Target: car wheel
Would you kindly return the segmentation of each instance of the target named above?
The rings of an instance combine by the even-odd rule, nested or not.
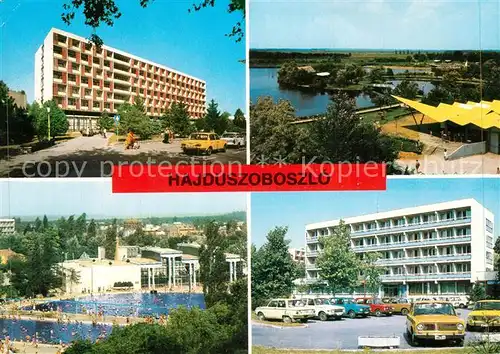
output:
[[[406,316],[408,313],[409,312],[408,309],[404,308],[401,310],[401,314],[404,316]]]
[[[356,313],[352,310],[351,309],[348,313],[348,317],[352,319],[356,318]]]
[[[284,316],[283,318],[283,322],[286,323],[291,323],[292,321],[292,319],[288,316]]]
[[[465,305],[461,303],[460,305],[459,303],[459,308],[461,309],[465,308]]]
[[[376,310],[375,311],[375,316],[377,317],[381,317],[382,314],[380,310],[378,309]]]
[[[221,150],[222,152],[226,152],[226,144],[224,144],[222,149]]]
[[[319,315],[319,319],[322,321],[327,321],[328,319],[328,317],[326,313],[322,312],[320,312]]]
[[[206,152],[206,153],[209,157],[212,153],[212,147],[209,147]]]
[[[264,321],[265,319],[265,317],[263,313],[261,312],[260,311],[257,315],[257,316],[260,321]]]
[[[409,343],[413,346],[418,346],[419,344],[418,340],[413,333],[411,333],[410,338],[411,343]]]
[[[307,323],[308,321],[307,317],[306,319],[300,319],[300,322],[303,323]]]

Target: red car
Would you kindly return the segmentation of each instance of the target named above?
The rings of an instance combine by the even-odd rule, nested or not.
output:
[[[376,316],[379,317],[383,315],[390,316],[392,316],[394,309],[393,307],[388,304],[382,302],[382,300],[377,298],[371,298],[367,297],[365,298],[357,298],[355,299],[356,303],[370,306],[370,310],[371,314]]]

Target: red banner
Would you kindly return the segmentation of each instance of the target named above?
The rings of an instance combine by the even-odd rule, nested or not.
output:
[[[214,163],[215,164],[176,165],[148,165],[136,164],[117,166],[113,166],[112,185],[113,193],[190,192],[255,192],[298,191],[386,190],[386,166],[382,164],[318,164],[276,165],[249,165],[233,164],[225,165]]]

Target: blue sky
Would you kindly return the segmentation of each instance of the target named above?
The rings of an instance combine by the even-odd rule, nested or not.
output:
[[[220,214],[246,210],[246,193],[178,193],[116,194],[111,194],[111,179],[107,178],[76,179],[0,179],[0,217],[32,217],[47,215],[51,217],[68,216],[85,212],[91,217],[124,217],[177,216],[195,216]]]
[[[347,0],[252,0],[250,4],[250,48],[305,48],[412,49],[500,49],[500,20],[499,11],[500,3],[496,0],[375,0],[354,1]]]
[[[245,111],[245,65],[237,61],[245,58],[245,41],[238,43],[224,35],[231,31],[234,24],[241,19],[241,14],[227,14],[227,0],[217,0],[215,8],[207,8],[195,13],[187,13],[192,1],[155,0],[145,9],[140,8],[139,0],[116,1],[123,14],[111,28],[103,26],[97,32],[107,45],[164,65],[207,81],[207,100],[214,98],[218,103],[221,110],[226,110],[233,114],[238,107]],[[77,15],[71,26],[65,25],[59,16],[63,13],[62,5],[68,0],[2,0],[0,4],[0,79],[5,81],[11,89],[27,91],[29,103],[34,99],[34,54],[52,27],[61,29],[88,38],[92,32],[91,28],[84,25],[83,15]]]
[[[313,192],[291,193],[252,193],[251,200],[251,231],[252,243],[261,246],[265,241],[267,233],[276,226],[289,226],[288,237],[291,241],[291,246],[299,248],[304,246],[304,233],[306,224],[404,208],[460,199],[473,198],[495,214],[495,235],[500,237],[500,178],[437,178],[415,179],[406,177],[402,179],[387,179],[387,191],[373,192]]]

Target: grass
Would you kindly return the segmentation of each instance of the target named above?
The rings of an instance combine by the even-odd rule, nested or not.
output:
[[[363,121],[373,123],[379,121],[380,124],[384,124],[391,121],[395,120],[401,116],[409,114],[410,112],[408,109],[401,107],[397,108],[390,109],[385,111],[385,115],[383,119],[381,119],[380,111],[371,112],[362,114],[359,116],[363,118]]]
[[[343,354],[352,353],[354,350],[305,350],[283,349],[269,348],[258,346],[252,346],[252,354],[282,354],[286,353],[303,354]],[[385,351],[391,354],[413,354],[432,353],[439,352],[439,354],[461,354],[468,353],[468,348],[452,349],[442,349],[430,348],[427,350],[423,349],[415,350],[397,350],[397,349]],[[359,350],[359,352],[364,353],[378,353],[381,351],[363,350]]]

